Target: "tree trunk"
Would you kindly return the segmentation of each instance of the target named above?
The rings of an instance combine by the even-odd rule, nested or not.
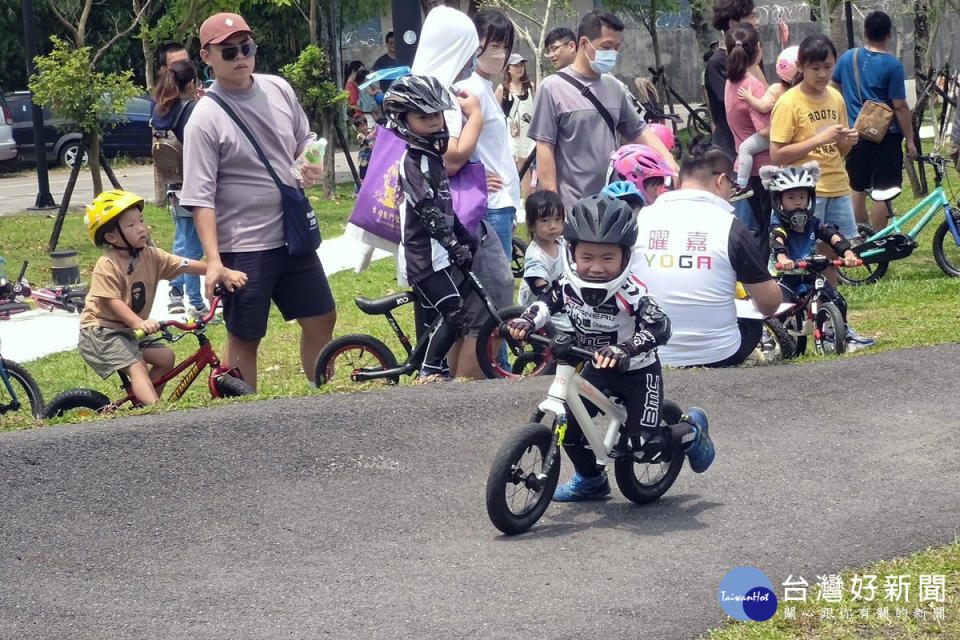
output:
[[[699,52],[704,53],[710,50],[710,44],[716,40],[716,33],[711,23],[711,5],[700,0],[696,0],[690,4],[691,14],[691,28],[695,31]]]
[[[88,163],[89,168],[93,185],[94,196],[99,195],[103,190],[102,178],[100,166],[101,140],[101,136],[97,133],[93,132],[89,134],[90,144]],[[78,162],[83,156],[78,156]]]
[[[333,128],[334,122],[334,107],[324,108],[320,116],[320,122],[321,136],[327,139],[328,143],[326,148],[324,162],[324,178],[323,182],[324,194],[326,198],[331,199],[335,197],[336,177],[335,163],[336,135]]]
[[[926,71],[929,66],[927,63],[927,52],[929,44],[929,23],[928,18],[932,3],[928,0],[917,0],[916,5],[916,11],[914,15],[914,66],[915,70]]]
[[[309,29],[310,43],[315,46],[319,46],[319,0],[310,0],[309,25]]]
[[[154,64],[153,64],[155,52],[144,32],[141,29],[141,41],[145,64],[145,76],[147,92],[152,93],[155,85]]]

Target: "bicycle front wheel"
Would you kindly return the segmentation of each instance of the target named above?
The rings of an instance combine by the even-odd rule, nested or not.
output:
[[[868,264],[864,264],[858,267],[842,267],[838,268],[838,281],[843,284],[850,286],[861,286],[878,282],[885,274],[890,263],[885,261]],[[868,224],[858,224],[858,235],[862,242],[876,234],[874,229]]]
[[[936,231],[933,240],[933,252],[936,262],[943,272],[952,277],[960,277],[960,246],[958,246],[949,228],[948,224],[945,220],[940,225]]]
[[[5,371],[10,384],[10,389],[0,378],[0,416],[22,416],[26,418],[42,418],[44,405],[42,394],[37,384],[30,374],[20,364],[3,358],[0,363]]]
[[[529,423],[510,433],[496,454],[487,478],[486,501],[488,516],[496,528],[509,536],[525,532],[536,523],[543,514],[551,501],[559,479],[560,465],[559,451],[555,452],[556,458],[546,478],[540,479],[537,475],[544,473],[544,463],[550,448],[553,434],[550,428],[540,423]]]
[[[629,500],[637,504],[645,504],[659,499],[673,484],[682,468],[685,456],[681,449],[672,450],[670,461],[654,462],[641,462],[632,456],[624,456],[616,458],[614,464],[616,482],[622,494]],[[661,426],[664,427],[675,424],[682,418],[682,411],[676,403],[668,400],[664,402],[661,412]]]
[[[819,333],[820,339],[814,341],[819,354],[830,353],[840,355],[845,352],[846,340],[846,327],[841,313],[838,307],[832,302],[822,303],[818,310],[815,320],[816,329]]]
[[[524,268],[525,253],[529,244],[520,238],[513,236],[511,244],[511,252],[510,263],[514,279],[523,278]]]

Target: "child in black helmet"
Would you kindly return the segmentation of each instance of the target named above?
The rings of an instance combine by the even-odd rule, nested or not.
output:
[[[400,162],[400,179],[402,198],[399,207],[401,230],[401,246],[397,256],[399,276],[417,289],[424,305],[435,309],[442,317],[430,335],[418,383],[449,380],[450,372],[446,357],[450,348],[466,327],[467,315],[450,271],[451,264],[466,270],[471,266],[473,239],[455,215],[443,157],[449,137],[442,111],[453,108],[447,91],[435,77],[410,75],[393,82],[385,97],[384,106],[390,128],[408,143]]]
[[[660,424],[663,385],[657,346],[666,343],[671,333],[670,320],[630,269],[630,255],[638,234],[635,216],[627,203],[604,195],[596,195],[578,201],[567,215],[564,230],[563,277],[517,318],[508,323],[512,338],[522,339],[531,331],[543,326],[554,312],[566,311],[581,347],[595,349],[594,360],[583,370],[582,377],[599,389],[610,389],[625,402],[628,415],[624,430],[632,440],[645,448],[651,446],[669,447],[671,440],[681,442],[686,449],[693,471],[702,472],[713,462],[714,450],[709,434],[706,414],[701,409],[691,408],[683,421],[664,430]],[[609,481],[594,452],[588,448],[581,428],[571,418],[562,443],[576,470],[572,480],[555,490],[554,501],[600,500],[610,493]],[[631,447],[621,440],[614,451],[618,455],[632,455]],[[623,359],[629,361],[629,371],[620,374],[616,368]]]

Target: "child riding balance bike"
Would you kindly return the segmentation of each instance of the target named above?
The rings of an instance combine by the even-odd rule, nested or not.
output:
[[[654,448],[663,453],[685,450],[694,471],[702,474],[714,460],[714,448],[708,432],[707,416],[701,409],[691,408],[683,420],[665,429],[661,424],[663,390],[661,368],[656,348],[670,339],[670,321],[629,268],[631,251],[638,234],[635,217],[627,202],[599,195],[579,200],[568,213],[564,230],[563,277],[526,309],[522,316],[507,323],[511,337],[522,340],[546,324],[552,314],[564,309],[574,328],[576,343],[591,350],[593,358],[579,377],[593,388],[615,395],[625,405],[626,415],[618,439],[606,453],[591,448],[574,414],[558,416],[555,444],[562,445],[577,471],[570,480],[552,495],[555,501],[601,500],[611,492],[604,464],[616,458],[638,459]],[[552,455],[544,477],[552,477],[554,486],[559,469],[559,455]],[[541,495],[544,510],[550,498]]]

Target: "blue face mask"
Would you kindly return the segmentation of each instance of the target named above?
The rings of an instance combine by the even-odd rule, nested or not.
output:
[[[600,74],[610,73],[616,65],[619,53],[615,50],[598,50],[588,39],[588,42],[595,53],[594,60],[590,61],[588,57],[590,67],[595,73]]]

